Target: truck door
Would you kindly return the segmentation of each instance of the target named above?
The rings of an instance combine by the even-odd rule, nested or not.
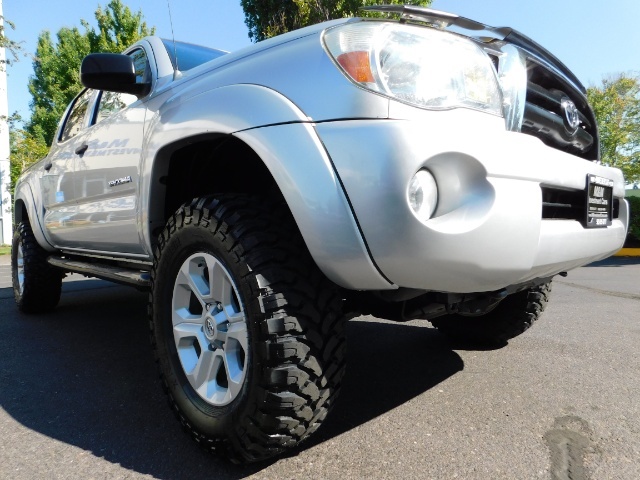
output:
[[[146,110],[144,99],[139,99],[132,95],[112,92],[100,92],[89,130],[83,144],[77,148],[85,150],[76,158],[73,179],[77,202],[77,217],[83,220],[75,225],[74,239],[79,248],[93,251],[143,254],[137,222],[137,212],[139,193],[140,165]],[[141,82],[146,82],[151,74],[146,54],[141,47],[130,53],[134,58],[137,76]]]
[[[73,223],[76,219],[77,209],[73,177],[74,164],[78,147],[84,143],[85,132],[89,119],[92,102],[95,92],[91,90],[85,90],[75,98],[67,112],[62,127],[54,140],[47,159],[44,164],[40,184],[44,210],[43,214],[45,234],[53,245],[63,247],[69,244],[73,237]]]

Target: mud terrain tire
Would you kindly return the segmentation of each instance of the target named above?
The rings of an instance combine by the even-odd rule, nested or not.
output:
[[[525,332],[542,314],[548,301],[551,290],[551,282],[550,282],[509,295],[492,310],[484,315],[476,316],[464,316],[459,314],[449,315],[431,320],[432,324],[440,331],[452,339],[472,344],[503,345],[509,340]]]
[[[172,408],[189,434],[207,450],[223,454],[238,462],[252,462],[268,458],[300,443],[320,426],[334,404],[340,387],[345,365],[345,323],[340,313],[341,299],[334,284],[327,280],[312,260],[286,206],[243,195],[198,198],[179,209],[169,221],[160,237],[151,277],[152,288],[149,305],[152,340],[162,379]]]
[[[12,283],[16,302],[19,310],[25,313],[43,313],[52,310],[58,303],[60,298],[63,273],[58,269],[49,265],[47,261],[48,254],[37,242],[28,222],[21,222],[16,227],[12,242],[11,258],[12,272]]]

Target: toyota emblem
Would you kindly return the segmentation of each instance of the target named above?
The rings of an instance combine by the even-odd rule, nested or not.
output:
[[[567,97],[563,97],[561,101],[561,107],[564,114],[564,121],[566,126],[568,130],[571,135],[575,134],[580,125],[579,111],[573,101]]]

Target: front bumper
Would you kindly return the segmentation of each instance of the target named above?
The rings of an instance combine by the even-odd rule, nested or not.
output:
[[[330,122],[316,125],[316,129],[329,154],[340,177],[374,262],[389,280],[400,287],[459,293],[491,291],[575,268],[615,253],[624,243],[628,222],[628,206],[624,200],[624,181],[620,170],[596,164],[550,148],[534,137],[505,131],[503,119],[464,109],[433,112],[421,111],[419,117],[409,120],[373,120]],[[584,190],[587,174],[594,174],[614,180],[613,196],[619,201],[619,215],[608,228],[587,229],[577,220],[542,220],[542,186],[563,189]],[[439,201],[434,217],[424,224],[413,215],[407,200],[407,188],[412,177],[421,168],[428,168],[438,183]]]

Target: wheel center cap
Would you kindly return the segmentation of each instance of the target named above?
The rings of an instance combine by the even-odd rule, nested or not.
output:
[[[207,338],[212,339],[214,339],[216,335],[216,323],[212,317],[208,316],[207,316],[204,323],[204,332]]]

